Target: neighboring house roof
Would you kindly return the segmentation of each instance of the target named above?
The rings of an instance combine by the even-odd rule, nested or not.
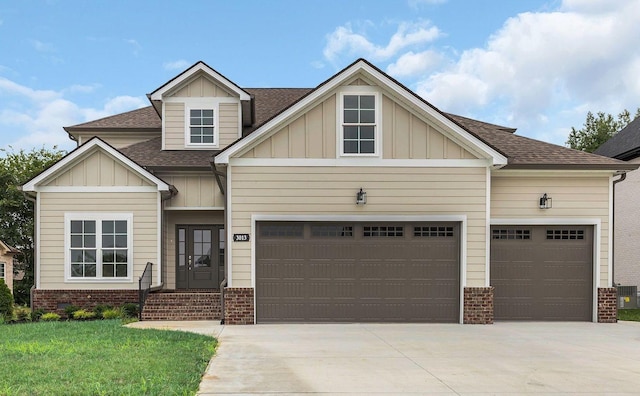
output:
[[[619,132],[599,147],[594,153],[600,155],[627,161],[635,158],[640,157],[640,117],[638,117]]]
[[[375,70],[381,73],[401,89],[412,95],[455,124],[490,147],[508,158],[507,168],[582,169],[630,170],[637,166],[609,158],[571,149],[514,134],[516,129],[488,123],[440,111],[395,80],[369,63],[364,61]],[[155,168],[172,167],[204,168],[209,167],[213,156],[225,150],[161,150],[161,136],[152,139],[120,149],[123,154],[145,167]],[[253,126],[244,129],[243,136],[249,135],[254,131],[281,114],[330,81],[333,77],[314,88],[244,88],[243,92],[248,93],[254,99],[255,115],[255,122]],[[160,132],[162,123],[157,111],[158,105],[152,100],[152,106],[65,128],[66,131],[89,130],[153,130]],[[640,141],[640,134],[635,135]]]
[[[22,253],[21,251],[4,242],[0,240],[0,249],[2,249],[5,253],[3,254],[18,254]]]

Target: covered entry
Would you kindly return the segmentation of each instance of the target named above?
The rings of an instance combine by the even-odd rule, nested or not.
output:
[[[256,317],[257,323],[278,322],[458,322],[460,309],[460,228],[458,223],[407,223],[361,222],[320,223],[314,222],[257,222],[256,245]]]
[[[491,226],[491,284],[494,288],[494,316],[496,320],[583,321],[592,321],[593,295],[593,226]]]

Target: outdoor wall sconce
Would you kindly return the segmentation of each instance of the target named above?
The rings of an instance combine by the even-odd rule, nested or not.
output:
[[[541,198],[540,196],[539,203],[539,208],[542,209],[548,209],[552,208],[552,198],[547,196],[547,195],[545,192]]]
[[[359,192],[356,193],[356,205],[361,204],[363,205],[367,203],[367,193],[362,190],[364,189],[360,188]]]

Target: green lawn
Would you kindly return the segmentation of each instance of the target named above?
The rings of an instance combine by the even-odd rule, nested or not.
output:
[[[216,342],[214,338],[196,334],[172,331],[134,329],[123,327],[120,320],[104,320],[85,322],[43,322],[27,324],[0,325],[0,395],[193,395],[197,391],[200,380],[215,349]]]
[[[618,320],[631,321],[640,321],[640,309],[619,309],[618,312]]]

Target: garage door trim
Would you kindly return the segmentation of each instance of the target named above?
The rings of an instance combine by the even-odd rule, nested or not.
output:
[[[593,275],[592,290],[592,322],[597,322],[598,296],[598,289],[601,279],[600,273],[601,243],[601,228],[602,218],[529,218],[507,219],[498,219],[492,218],[490,221],[490,226],[519,226],[517,225],[529,226],[593,226],[593,262],[592,271]],[[612,269],[611,256],[610,254],[607,265],[608,269],[608,279],[612,278]],[[491,263],[490,248],[487,252],[487,262]],[[487,279],[490,279],[490,263],[487,267]],[[611,245],[611,234],[609,234],[609,250]],[[490,244],[491,234],[486,236]]]
[[[467,251],[467,215],[421,215],[417,216],[407,215],[347,215],[343,216],[333,215],[284,215],[262,214],[253,214],[251,217],[251,270],[252,288],[256,289],[256,256],[257,222],[270,221],[307,222],[309,223],[316,222],[456,222],[460,224],[460,254],[459,258],[460,264],[460,278],[459,283],[460,287],[459,296],[459,323],[463,324],[464,298],[464,289],[466,285]],[[254,307],[256,307],[257,301],[256,293],[254,293]],[[257,316],[256,309],[254,309],[254,323],[256,323]]]

